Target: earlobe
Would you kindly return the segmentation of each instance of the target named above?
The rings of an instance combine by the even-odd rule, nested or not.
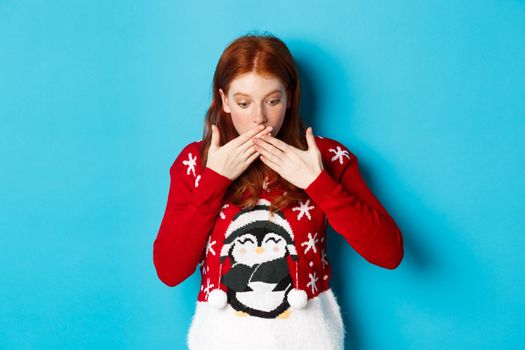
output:
[[[231,110],[228,105],[228,101],[227,98],[224,93],[222,89],[219,89],[219,92],[221,97],[223,109],[225,113],[231,113]]]

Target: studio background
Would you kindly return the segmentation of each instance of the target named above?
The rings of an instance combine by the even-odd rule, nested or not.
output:
[[[200,279],[198,271],[175,289],[167,287],[156,277],[151,252],[166,204],[170,166],[185,144],[201,139],[204,115],[210,102],[212,77],[219,55],[231,40],[251,30],[266,30],[282,38],[298,62],[303,83],[302,114],[315,133],[339,140],[358,156],[367,183],[399,225],[405,240],[405,258],[397,269],[389,270],[367,263],[332,228],[328,233],[330,259],[333,273],[332,286],[343,309],[347,335],[347,349],[516,349],[525,339],[524,233],[525,39],[525,2],[516,0],[346,1],[0,1],[0,267],[0,349],[185,349],[185,336],[194,310]]]

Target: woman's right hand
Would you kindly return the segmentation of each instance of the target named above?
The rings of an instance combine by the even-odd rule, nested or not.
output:
[[[227,177],[233,181],[245,171],[248,167],[260,154],[255,150],[252,138],[271,132],[272,128],[270,125],[266,127],[259,125],[233,139],[224,145],[220,147],[220,135],[217,126],[212,125],[212,137],[207,157],[207,167],[222,175]]]

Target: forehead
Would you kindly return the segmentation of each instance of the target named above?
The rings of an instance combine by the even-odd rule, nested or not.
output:
[[[233,80],[230,85],[230,93],[232,94],[260,95],[263,96],[276,90],[283,92],[284,90],[284,86],[279,78],[268,76],[264,76],[251,72],[249,73],[243,74],[237,77]]]

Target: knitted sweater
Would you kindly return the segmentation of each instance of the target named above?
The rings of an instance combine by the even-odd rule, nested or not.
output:
[[[299,201],[270,216],[268,209],[271,199],[282,191],[265,182],[256,206],[251,209],[244,209],[224,200],[226,191],[232,180],[207,167],[202,168],[200,160],[202,140],[189,143],[177,157],[170,169],[171,180],[166,208],[153,249],[153,260],[159,279],[169,286],[176,286],[192,275],[198,265],[201,273],[201,285],[187,339],[187,345],[192,350],[209,349],[239,349],[247,347],[253,349],[343,349],[345,331],[339,306],[330,287],[331,270],[326,251],[327,243],[326,228],[328,223],[365,259],[371,263],[389,269],[395,269],[400,263],[404,254],[402,234],[393,219],[367,186],[360,173],[357,157],[338,141],[323,136],[314,136],[316,143],[322,155],[324,169],[310,185],[304,189],[308,197],[306,201]]]

